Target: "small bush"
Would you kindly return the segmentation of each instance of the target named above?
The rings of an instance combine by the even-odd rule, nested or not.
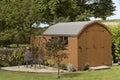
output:
[[[89,66],[90,68],[89,63],[86,63],[83,67],[82,66],[80,70],[85,71],[85,70],[89,70]]]
[[[45,61],[44,60],[44,64],[47,66],[53,67],[55,65],[53,61],[50,59]]]
[[[59,65],[61,66],[61,69],[66,70],[67,70],[67,66],[64,64]]]
[[[67,67],[67,69],[69,72],[73,72],[76,71],[73,65],[74,64],[69,63]]]

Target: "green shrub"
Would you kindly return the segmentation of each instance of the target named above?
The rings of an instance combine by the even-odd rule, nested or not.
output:
[[[9,55],[9,61],[11,66],[15,66],[20,65],[24,63],[24,49],[22,48],[18,48],[20,49],[15,49],[12,53],[10,57]]]
[[[24,49],[20,48],[19,49],[15,49],[11,50],[13,48],[1,48],[0,51],[1,52],[0,55],[0,65],[1,67],[6,66],[13,66],[20,65],[24,63],[24,59],[23,61],[24,57]]]
[[[9,66],[9,63],[5,61],[0,61],[0,67],[5,67]]]
[[[18,61],[11,61],[10,64],[10,66],[18,66]]]
[[[16,32],[15,33],[14,29],[10,29],[12,30],[8,30],[2,31],[0,33],[0,45],[4,47],[6,47],[10,44],[13,43],[14,39],[13,41],[13,38]]]

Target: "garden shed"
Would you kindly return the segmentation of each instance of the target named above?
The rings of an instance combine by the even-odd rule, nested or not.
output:
[[[97,21],[83,21],[81,22],[71,22],[59,23],[51,26],[44,32],[44,36],[46,39],[50,39],[54,37],[58,37],[62,39],[66,40],[66,48],[68,49],[64,51],[68,53],[69,53],[68,58],[63,61],[64,64],[68,64],[69,63],[73,64],[76,69],[79,69],[83,67],[87,64],[92,67],[99,66],[111,66],[112,64],[112,56],[111,43],[111,39],[112,35],[110,31],[108,30],[107,26]]]

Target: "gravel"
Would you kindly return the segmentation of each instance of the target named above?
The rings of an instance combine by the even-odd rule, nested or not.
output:
[[[38,72],[51,73],[56,73],[57,72],[57,68],[50,67],[41,65],[41,67],[39,67],[38,64],[36,68],[34,67],[30,67],[32,68],[28,67],[28,68],[24,66],[19,66],[5,67],[1,67],[2,70],[14,71],[25,72],[33,72],[40,73]],[[59,71],[62,72],[66,72],[68,71],[62,70]]]

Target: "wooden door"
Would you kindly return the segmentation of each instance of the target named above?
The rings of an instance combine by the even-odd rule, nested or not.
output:
[[[98,25],[93,25],[95,26],[91,26],[86,30],[85,30],[83,34],[82,33],[79,39],[79,64],[80,66],[84,66],[85,64],[89,64],[91,66],[95,66],[106,65],[111,63],[111,54],[110,56],[111,52],[111,39],[110,35],[106,29]]]

